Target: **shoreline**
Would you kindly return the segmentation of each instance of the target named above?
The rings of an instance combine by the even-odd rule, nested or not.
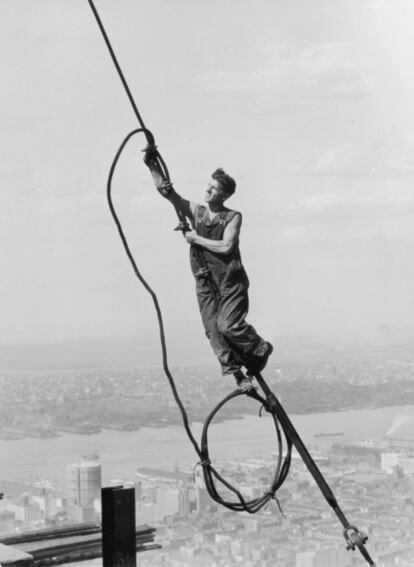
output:
[[[102,425],[98,422],[91,425],[87,423],[79,425],[71,425],[36,431],[32,429],[30,432],[23,429],[10,427],[0,428],[0,442],[20,441],[30,439],[36,439],[40,441],[47,441],[53,438],[63,437],[67,435],[72,435],[81,437],[93,437],[113,431],[129,435],[143,430],[164,430],[175,427],[181,428],[184,422],[175,419],[169,422],[164,420],[151,424],[144,423],[138,426],[128,427],[128,424],[110,425]],[[337,413],[364,411],[378,411],[393,408],[402,408],[414,405],[410,402],[402,402],[398,404],[386,404],[376,406],[364,405],[359,406],[324,409],[318,408],[317,411],[296,411],[287,415],[290,417],[300,416],[301,417]],[[233,416],[215,419],[212,421],[212,425],[226,424],[257,416],[256,412],[239,414]],[[317,437],[322,437],[343,436],[344,432],[336,433],[326,433],[322,431],[316,434]],[[195,420],[190,420],[190,426],[203,427],[204,421]],[[270,414],[264,414],[263,417],[270,417]]]
[[[67,465],[79,461],[81,455],[99,454],[104,484],[114,479],[132,480],[138,467],[143,466],[169,470],[178,468],[182,470],[193,467],[198,458],[181,425],[175,424],[169,427],[157,428],[145,426],[137,431],[106,430],[96,435],[82,435],[68,434],[46,439],[32,438],[22,439],[17,443],[0,440],[0,453],[2,457],[0,480],[23,478],[34,482],[45,478],[60,487],[64,486]],[[321,412],[303,415],[294,414],[290,415],[293,424],[311,453],[315,451],[329,451],[330,438],[315,438],[314,433],[342,431],[341,441],[349,442],[369,440],[382,440],[393,427],[393,436],[413,436],[414,404],[336,412]],[[213,460],[246,460],[267,455],[276,449],[273,421],[270,416],[245,415],[242,419],[212,424],[209,431],[209,443]],[[191,431],[198,441],[201,437],[203,423],[193,422]],[[405,428],[395,428],[397,423],[405,423]]]

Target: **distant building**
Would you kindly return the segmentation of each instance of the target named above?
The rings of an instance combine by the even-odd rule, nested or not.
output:
[[[354,458],[359,460],[363,459],[368,462],[375,463],[380,461],[382,452],[384,451],[384,447],[379,445],[375,445],[372,443],[363,442],[359,443],[335,443],[332,447],[332,452],[346,456],[348,458]]]
[[[180,512],[180,488],[160,487],[157,491],[156,500],[159,507],[160,513],[162,517],[172,516]]]
[[[196,504],[196,510],[197,514],[204,513],[211,504],[212,502],[206,489],[204,488],[197,487],[195,490]]]
[[[328,548],[322,548],[310,551],[304,551],[296,554],[296,563],[295,567],[348,567],[352,565],[352,555],[343,548],[330,547]]]
[[[314,567],[315,565],[314,560],[315,556],[315,552],[311,551],[304,551],[296,554],[296,567]]]
[[[38,521],[42,519],[42,512],[38,503],[34,502],[32,496],[29,494],[24,494],[17,503],[13,504],[9,503],[6,509],[14,514],[15,519],[25,523]]]
[[[33,500],[39,507],[43,514],[45,519],[49,519],[56,515],[58,510],[57,501],[55,495],[50,492],[46,491],[42,494],[36,495],[35,493],[33,496]]]
[[[414,475],[414,457],[409,457],[403,454],[399,453],[381,453],[381,469],[388,474],[391,474],[395,472],[397,468],[401,470],[404,474],[410,475]]]
[[[398,466],[398,462],[400,455],[399,453],[394,453],[389,452],[385,453],[381,453],[381,470],[387,473],[388,474],[392,474],[397,466]]]
[[[94,506],[95,500],[100,498],[100,493],[102,484],[101,475],[101,465],[98,460],[98,456],[84,456],[81,462],[69,465],[66,470],[66,491],[68,512],[68,516],[72,519],[78,522],[85,523],[93,522],[96,518],[96,514]]]
[[[151,524],[161,522],[163,519],[160,514],[158,504],[151,502],[141,500],[136,502],[136,525],[145,524]]]
[[[137,524],[154,523],[162,522],[167,518],[177,515],[187,516],[190,512],[189,488],[185,485],[180,487],[163,486],[156,488],[155,497],[154,501],[142,500],[136,500],[136,516]]]
[[[414,458],[412,457],[401,457],[398,462],[398,465],[404,474],[410,475],[414,475]]]
[[[390,450],[399,451],[403,450],[409,451],[414,453],[414,437],[391,437],[389,436],[385,438],[385,442]]]

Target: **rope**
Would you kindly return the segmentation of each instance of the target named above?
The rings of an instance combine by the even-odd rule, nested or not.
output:
[[[127,82],[120,66],[112,47],[102,22],[94,4],[92,0],[88,0],[91,9],[94,15],[103,37],[115,67],[128,97],[134,112],[140,125],[142,130],[145,134],[148,141],[148,132],[145,127],[145,125],[136,105],[135,101],[132,95]]]
[[[201,452],[189,426],[187,414],[176,389],[174,380],[169,369],[167,357],[167,352],[164,327],[161,309],[156,294],[140,272],[130,249],[121,224],[115,210],[112,199],[112,181],[116,166],[125,147],[131,138],[135,135],[141,132],[147,135],[149,131],[143,128],[132,130],[127,136],[126,136],[117,151],[110,168],[107,183],[107,198],[110,211],[115,222],[125,251],[137,277],[146,290],[151,296],[157,315],[162,353],[163,367],[165,373],[169,381],[174,398],[181,412],[185,429],[190,440],[199,457],[201,458]]]
[[[272,482],[269,490],[260,497],[246,502],[240,492],[228,483],[211,465],[208,447],[208,430],[211,423],[216,414],[225,404],[243,394],[244,393],[236,390],[225,397],[211,412],[208,416],[204,424],[201,442],[201,450],[204,460],[200,462],[203,469],[203,474],[207,490],[212,498],[220,504],[234,511],[245,511],[253,514],[263,507],[272,499],[276,500],[280,509],[280,505],[275,496],[277,491],[286,479],[290,466],[291,460],[292,444],[289,438],[284,434],[287,446],[287,452],[283,458],[283,444],[281,428],[276,415],[273,411],[272,416],[277,436],[278,446],[278,456]],[[239,502],[230,502],[224,499],[218,492],[215,487],[214,478],[218,480],[231,492],[237,496]],[[266,402],[255,390],[246,395],[255,399],[262,404],[266,404]]]
[[[169,181],[170,179],[168,169],[160,153],[156,149],[152,133],[146,128],[143,120],[140,114],[127,82],[121,68],[104,27],[102,21],[94,4],[93,0],[87,0],[92,11],[100,30],[113,62],[134,112],[140,126],[140,131],[145,134],[149,146],[151,146],[155,150],[158,168],[163,178]]]

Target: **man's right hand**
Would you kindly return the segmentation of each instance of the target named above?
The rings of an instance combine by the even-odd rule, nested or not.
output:
[[[167,179],[163,179],[163,175],[158,161],[158,157],[159,155],[156,146],[153,144],[148,144],[146,148],[143,150],[144,154],[143,160],[150,170],[155,183],[155,185],[159,193],[166,199],[171,200],[176,194],[173,187],[172,183]]]
[[[157,149],[155,145],[149,145],[143,150],[144,152],[144,156],[143,160],[146,165],[151,168],[151,166],[156,164],[156,162],[158,155]]]

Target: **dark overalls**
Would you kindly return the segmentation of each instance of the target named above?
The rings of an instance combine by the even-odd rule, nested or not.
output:
[[[196,290],[201,315],[206,334],[215,353],[220,363],[223,375],[232,374],[240,369],[242,365],[248,368],[263,351],[265,342],[257,333],[254,328],[245,321],[249,306],[248,293],[249,281],[242,264],[238,242],[229,254],[218,254],[199,247],[197,252],[193,244],[190,249],[190,258],[192,271],[196,278]],[[195,209],[193,222],[195,231],[201,236],[213,240],[222,240],[225,228],[235,215],[240,214],[232,210],[226,210],[217,214],[213,220],[209,220],[207,207],[198,204]],[[200,251],[209,270],[209,275],[212,279],[218,291],[218,297],[216,298],[206,277],[197,275],[203,266],[200,262]]]

